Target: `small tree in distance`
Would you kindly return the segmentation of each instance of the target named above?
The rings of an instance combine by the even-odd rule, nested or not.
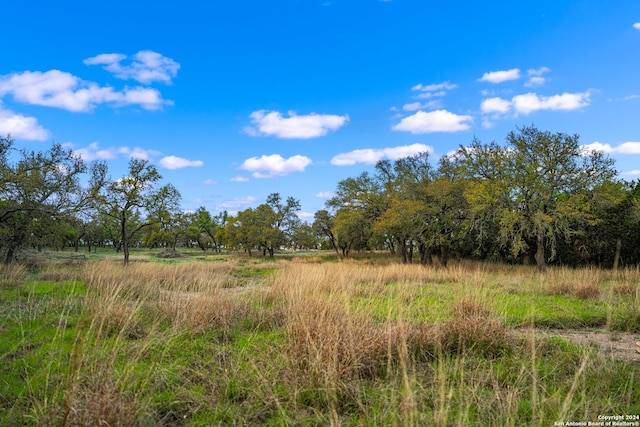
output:
[[[181,198],[180,194],[171,183],[158,188],[155,187],[162,177],[157,171],[155,167],[145,160],[133,159],[129,163],[128,175],[114,181],[110,181],[105,185],[97,198],[96,206],[101,213],[118,221],[119,228],[118,230],[124,256],[124,265],[129,264],[129,248],[132,240],[139,231],[160,221],[164,212],[173,212],[178,208]]]

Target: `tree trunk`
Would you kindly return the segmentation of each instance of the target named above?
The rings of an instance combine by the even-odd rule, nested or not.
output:
[[[440,262],[442,266],[446,268],[448,264],[449,254],[449,246],[447,245],[441,245],[440,250]]]
[[[13,247],[9,247],[6,254],[5,263],[6,265],[10,265],[13,262],[14,254],[15,249]]]
[[[121,219],[121,230],[122,242],[122,246],[124,257],[124,265],[128,265],[129,261],[129,242],[127,234],[126,223],[126,218],[124,215]]]
[[[330,240],[331,244],[335,251],[338,256],[340,255],[340,253],[334,237],[332,233],[329,237],[330,237]]]
[[[535,258],[538,268],[540,272],[546,272],[546,265],[544,245],[544,235],[539,235],[536,239],[536,249]]]
[[[613,264],[613,269],[616,270],[618,269],[622,245],[622,240],[621,238],[617,238],[616,242],[616,246]]]
[[[402,262],[406,264],[408,261],[408,255],[407,251],[406,242],[402,239],[398,239],[398,243],[402,259]]]
[[[124,258],[124,264],[127,265],[128,265],[129,261],[129,248],[128,239],[125,239],[123,242],[122,247]]]
[[[420,257],[420,261],[422,265],[432,265],[433,260],[432,259],[431,248],[427,245],[423,243],[421,243],[418,247]]]

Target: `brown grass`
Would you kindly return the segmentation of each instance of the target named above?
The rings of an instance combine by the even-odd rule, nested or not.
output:
[[[638,287],[628,283],[624,283],[622,284],[616,284],[612,287],[612,291],[614,295],[621,296],[625,296],[627,297],[635,295]]]
[[[341,263],[327,267],[308,264],[283,269],[273,277],[272,298],[282,297],[286,302],[286,333],[290,360],[296,360],[297,378],[306,379],[318,387],[346,383],[357,378],[379,378],[392,366],[430,360],[438,354],[464,354],[471,352],[492,358],[509,351],[511,339],[508,331],[491,311],[476,297],[466,297],[454,305],[451,319],[440,324],[408,323],[401,320],[374,321],[359,311],[354,311],[351,299],[372,292],[383,292],[388,284],[398,282],[406,285],[401,287],[402,298],[410,298],[415,289],[411,284],[434,282],[461,276],[461,271],[448,272],[412,265],[366,265],[355,263]],[[413,362],[408,361],[404,355],[412,355]],[[471,284],[479,279],[474,275]]]
[[[83,274],[83,269],[79,267],[59,266],[61,265],[47,264],[37,275],[37,279],[42,281],[55,282],[62,282],[67,281],[78,280],[82,278]]]
[[[10,289],[14,288],[23,283],[28,273],[28,269],[26,265],[17,263],[14,263],[9,265],[0,264],[0,287],[3,289]]]
[[[175,328],[188,330],[195,334],[200,333],[210,328],[219,328],[226,333],[231,327],[239,322],[248,310],[248,304],[234,295],[225,294],[220,292],[203,294],[188,294],[172,292],[165,293],[156,301],[152,303],[153,309],[161,318],[168,319]]]
[[[309,297],[291,305],[287,311],[286,333],[288,344],[288,351],[292,360],[296,361],[302,372],[302,376],[307,376],[314,384],[324,386],[362,377],[375,377],[380,373],[380,369],[386,365],[388,338],[384,327],[376,325],[365,319],[349,313],[339,303],[318,298]]]
[[[581,299],[595,299],[599,297],[601,292],[600,290],[600,286],[595,284],[585,284],[565,283],[551,284],[547,289],[547,292],[552,295],[572,296]]]
[[[503,326],[494,313],[478,300],[467,299],[456,302],[453,307],[453,318],[441,324],[436,328],[437,334],[437,349],[446,354],[463,354],[470,352],[480,354],[486,357],[497,357],[510,349],[511,338],[509,330]]]
[[[85,329],[73,352],[66,391],[66,425],[166,425],[183,423],[183,414],[227,404],[239,411],[252,411],[252,420],[236,414],[237,424],[263,424],[277,411],[288,424],[305,424],[305,412],[318,424],[358,423],[353,414],[360,414],[362,424],[423,425],[432,421],[437,425],[463,425],[489,419],[497,413],[508,413],[511,420],[507,425],[515,425],[522,395],[531,393],[532,406],[545,399],[565,411],[569,400],[545,395],[534,377],[538,348],[532,337],[530,356],[490,306],[493,297],[508,289],[567,295],[585,299],[602,297],[602,289],[608,289],[607,297],[637,295],[638,285],[621,282],[608,286],[613,273],[550,268],[548,275],[540,276],[533,269],[469,262],[452,262],[448,269],[357,259],[322,264],[312,257],[301,260],[266,262],[248,257],[213,263],[132,263],[128,268],[107,260],[85,265],[84,282],[87,288]],[[206,356],[193,362],[177,361],[175,367],[144,358],[157,348],[179,348],[187,340],[210,331],[220,331],[225,341],[203,352]],[[529,358],[518,365],[513,382],[500,384],[490,360],[513,352]],[[168,387],[181,391],[160,409],[151,402],[153,391],[165,392]],[[375,398],[380,412],[370,419],[367,411]],[[414,316],[416,310],[443,312],[441,316]],[[261,277],[241,273],[275,269],[275,273]],[[577,373],[569,395],[576,390],[580,377]],[[195,399],[190,388],[206,390]],[[266,338],[254,332],[273,330]],[[187,408],[178,414],[172,404]],[[55,270],[43,271],[54,280]],[[157,357],[173,358],[169,351]],[[141,367],[146,379],[139,379]],[[207,333],[203,341],[212,341]]]
[[[92,382],[82,385],[77,391],[69,403],[69,408],[64,425],[71,426],[134,426],[138,415],[143,409],[139,404],[135,397],[123,395],[112,381],[104,381],[101,376],[91,378]]]

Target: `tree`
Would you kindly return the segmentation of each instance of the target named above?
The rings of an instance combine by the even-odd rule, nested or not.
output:
[[[94,163],[89,169],[79,156],[57,144],[53,144],[49,150],[40,152],[24,150],[19,151],[19,160],[12,164],[8,156],[13,150],[13,140],[9,137],[0,137],[0,247],[4,251],[5,263],[11,263],[15,258],[16,252],[23,247],[40,224],[65,218],[88,207],[89,203],[102,185],[107,167],[101,163]],[[79,178],[88,171],[90,172],[89,184],[83,187]]]
[[[389,201],[379,175],[373,175],[364,172],[355,178],[348,178],[339,182],[336,191],[336,195],[327,202],[327,206],[335,210],[334,229],[335,241],[343,256],[347,256],[351,250],[360,250],[368,247],[368,242],[372,234],[373,224],[388,207]],[[390,248],[392,249],[393,242],[389,241]]]
[[[469,254],[483,258],[492,257],[501,259],[510,252],[505,250],[509,243],[500,239],[500,218],[510,212],[511,206],[511,194],[509,187],[512,178],[509,170],[506,166],[508,162],[508,152],[495,143],[483,144],[475,138],[469,147],[462,147],[454,154],[450,156],[445,156],[440,159],[439,175],[453,182],[457,182],[459,202],[464,203],[464,217],[460,224],[461,235],[468,246],[467,250]]]
[[[261,225],[258,223],[256,214],[253,208],[249,208],[241,211],[234,217],[229,218],[225,226],[225,238],[226,244],[233,248],[242,249],[252,256],[252,250],[259,246],[260,240]]]
[[[132,159],[129,163],[128,175],[114,181],[108,182],[101,192],[96,205],[103,214],[118,221],[118,236],[121,241],[125,265],[129,264],[129,249],[130,243],[134,236],[143,229],[161,221],[164,212],[177,211],[180,200],[180,193],[170,184],[155,188],[161,177],[153,165],[149,164],[147,160]]]
[[[371,227],[370,223],[365,217],[362,211],[357,209],[344,208],[338,210],[335,217],[335,226],[336,242],[341,251],[343,256],[348,256],[351,250],[362,250],[367,248],[368,242],[371,235]]]
[[[203,242],[209,240],[213,246],[213,250],[220,251],[221,245],[221,235],[226,223],[228,219],[228,213],[225,211],[213,216],[208,212],[204,206],[200,206],[191,216],[192,227],[195,227],[194,234],[199,247],[204,251],[207,245]]]
[[[270,257],[274,257],[274,250],[291,242],[294,230],[300,225],[300,221],[296,214],[301,208],[299,200],[289,196],[284,204],[279,193],[272,193],[267,197],[266,204],[260,205],[256,210],[260,217],[260,223],[264,229],[262,234],[263,238],[261,243],[268,253]]]
[[[258,206],[254,209],[250,208],[240,212],[235,218],[230,219],[225,228],[226,241],[232,246],[246,250],[251,256],[251,249],[260,248],[265,256],[273,257],[276,249],[289,244],[292,240],[293,233],[300,226],[300,221],[296,214],[300,209],[300,202],[291,196],[283,203],[281,197],[278,193],[272,193],[267,198],[266,202]]]
[[[616,270],[619,266],[624,253],[628,254],[627,260],[637,259],[637,255],[630,252],[637,248],[640,241],[640,222],[634,213],[635,208],[640,200],[640,182],[610,181],[605,181],[591,190],[588,204],[591,208],[591,215],[582,240],[581,253],[592,262],[603,263],[610,265]]]
[[[294,249],[316,249],[319,247],[319,243],[317,234],[313,230],[312,226],[306,223],[301,223],[295,227],[291,235],[291,244]]]
[[[338,255],[340,255],[338,248],[334,231],[335,227],[335,218],[328,210],[324,209],[316,212],[314,216],[314,221],[312,225],[312,228],[317,235],[321,237],[326,238],[329,242]]]
[[[584,207],[586,191],[614,176],[613,161],[607,158],[600,152],[588,152],[579,147],[579,136],[538,130],[534,126],[518,128],[507,135],[507,147],[501,150],[494,144],[487,146],[477,144],[470,149],[461,148],[456,155],[461,161],[473,183],[470,188],[477,193],[473,197],[467,196],[471,203],[471,209],[484,214],[489,210],[499,225],[499,237],[502,244],[508,244],[514,255],[527,252],[531,246],[534,250],[534,258],[540,270],[544,272],[548,259],[555,258],[559,238],[569,239],[575,231],[575,226],[585,219]],[[487,208],[478,208],[473,202],[487,205],[483,200],[489,201]],[[486,178],[492,175],[500,179]]]

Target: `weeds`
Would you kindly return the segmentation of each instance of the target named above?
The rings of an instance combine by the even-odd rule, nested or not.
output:
[[[640,376],[638,364],[603,359],[594,349],[532,331],[524,335],[511,326],[557,325],[564,328],[596,323],[620,331],[640,331],[637,270],[610,272],[550,268],[548,275],[540,276],[526,268],[468,262],[453,263],[448,269],[396,264],[378,256],[332,263],[316,255],[289,261],[263,261],[251,258],[231,259],[216,255],[216,261],[134,262],[127,268],[114,261],[90,261],[81,266],[40,266],[37,272],[3,267],[0,289],[0,332],[0,425],[427,425],[469,425],[488,426],[549,425],[565,419],[588,420],[600,413],[640,413],[635,384]]]

